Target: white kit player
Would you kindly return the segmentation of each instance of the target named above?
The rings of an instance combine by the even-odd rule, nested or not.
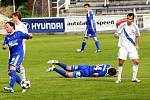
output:
[[[12,14],[13,20],[15,24],[15,29],[16,31],[20,31],[24,33],[24,34],[28,34],[28,30],[26,25],[22,22],[21,21],[21,14],[18,12],[16,12]],[[21,79],[26,79],[25,74],[25,69],[23,65],[21,63],[20,67],[20,71]],[[26,48],[25,43],[26,39],[23,39],[23,44],[24,56],[25,54]]]
[[[138,80],[137,77],[138,68],[139,60],[138,50],[139,48],[139,40],[140,32],[137,26],[133,23],[134,19],[134,15],[133,13],[129,13],[127,16],[127,22],[125,22],[120,25],[115,33],[115,37],[119,38],[118,47],[119,45],[118,58],[118,74],[116,83],[120,83],[121,81],[121,77],[123,66],[124,63],[128,56],[130,56],[128,57],[132,60],[133,66],[133,71],[132,82],[139,82],[142,80]]]

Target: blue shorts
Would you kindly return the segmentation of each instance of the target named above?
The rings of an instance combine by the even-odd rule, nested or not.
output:
[[[96,37],[96,28],[94,33],[92,30],[93,29],[86,29],[85,32],[84,37],[87,38],[89,37],[92,38]]]
[[[77,71],[73,71],[73,76],[74,78],[83,77],[89,77],[90,75],[89,71],[90,73],[89,69],[90,71],[90,69],[88,65],[79,65],[77,69],[75,70]]]
[[[21,62],[22,64],[23,59],[23,55],[13,55],[15,56],[10,56],[8,64],[8,70],[9,70],[11,65],[14,65],[12,66],[16,67],[17,71],[20,67]]]

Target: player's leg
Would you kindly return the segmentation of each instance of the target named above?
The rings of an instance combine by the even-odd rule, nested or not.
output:
[[[81,77],[80,71],[68,72],[67,72],[63,70],[57,69],[59,68],[56,68],[52,69],[61,75],[67,78],[76,78]]]
[[[129,56],[131,60],[132,58],[133,67],[132,65],[133,73],[132,78],[132,82],[140,82],[142,80],[138,80],[137,77],[138,70],[139,60],[138,53],[136,49],[133,49],[132,52],[129,53]]]
[[[94,38],[93,39],[95,43],[96,49],[96,53],[100,52],[101,50],[100,49],[100,45],[99,41],[96,36],[96,28],[95,30],[95,31],[94,31],[90,29],[89,32],[91,34],[90,38]]]
[[[138,67],[139,60],[138,59],[134,59],[132,60],[133,64],[133,71],[132,82],[139,82],[142,81],[137,79]]]
[[[85,48],[85,47],[87,44],[88,34],[88,30],[85,30],[84,36],[84,40],[82,42],[81,48],[76,50],[78,51],[76,52],[83,52]]]
[[[96,53],[101,52],[100,45],[100,43],[98,39],[96,38],[98,37],[93,37],[94,42],[95,40],[96,49]]]
[[[23,65],[21,63],[20,68],[20,76],[22,80],[25,79],[26,79],[25,73],[25,69]]]
[[[62,63],[61,63],[57,60],[50,60],[49,59],[48,64],[53,65],[57,65],[61,67],[62,68],[67,71],[71,71],[71,67],[68,67],[66,64]],[[52,68],[49,68],[48,67],[47,72],[50,72]]]
[[[118,72],[117,79],[116,83],[120,83],[121,82],[121,78],[123,67],[123,65],[125,61],[126,60],[118,59]]]
[[[78,70],[78,66],[73,65],[71,66],[67,66],[66,64],[62,63],[56,63],[58,64],[54,64],[60,66],[62,68],[67,71],[72,71],[70,72],[77,71]]]
[[[71,67],[70,67],[63,63],[56,63],[58,64],[54,64],[60,66],[62,68],[67,71],[72,71]]]
[[[69,77],[67,76],[72,74],[68,74],[66,71],[58,69],[59,68],[54,67],[53,70],[54,71],[65,77]]]
[[[21,62],[22,64],[23,56],[24,55],[15,55],[17,56],[10,57],[9,62],[9,74],[11,78],[10,79],[10,86],[9,87],[13,89],[15,83],[16,81],[19,85],[21,83],[21,79],[16,73],[17,70],[19,73],[20,69],[20,67],[19,69]],[[24,90],[24,89],[23,88],[23,90]]]
[[[10,80],[9,87],[4,87],[4,91],[13,92],[14,92],[14,86],[16,79],[16,69],[12,64],[11,66],[10,64],[9,69],[8,75],[10,76]]]
[[[53,65],[51,68],[51,71],[54,71],[63,76],[67,78],[74,78],[81,77],[81,75],[79,71],[68,72],[63,70],[61,70],[57,68]]]
[[[25,69],[22,63],[21,62],[20,69],[20,75],[21,79],[26,79],[25,73]],[[24,56],[25,56],[26,47],[25,42],[27,40],[23,39],[23,44]]]
[[[128,52],[127,51],[125,48],[119,48],[118,57],[118,70],[117,79],[116,83],[120,83],[121,82],[121,78],[123,67],[123,65],[127,57]]]

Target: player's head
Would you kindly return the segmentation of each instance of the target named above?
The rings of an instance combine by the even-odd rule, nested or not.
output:
[[[85,11],[88,11],[90,7],[90,4],[86,3],[88,4],[84,4],[84,7]]]
[[[133,13],[129,13],[127,16],[127,24],[130,25],[131,25],[134,20],[134,14]]]
[[[15,21],[19,19],[21,22],[21,13],[19,12],[15,12],[12,14],[13,20],[14,21]]]
[[[108,70],[108,74],[111,76],[117,75],[116,74],[117,72],[115,68],[111,68]]]
[[[6,22],[5,27],[5,28],[8,33],[12,33],[15,29],[15,24],[12,22]]]

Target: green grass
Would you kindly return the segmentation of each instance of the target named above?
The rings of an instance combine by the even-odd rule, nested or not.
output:
[[[118,84],[115,83],[116,77],[91,78],[67,79],[62,77],[58,74],[54,72],[48,73],[45,72],[48,67],[46,63],[49,59],[56,59],[69,65],[76,64],[74,65],[81,64],[100,64],[104,63],[106,64],[110,64],[116,68],[117,68],[117,54],[118,50],[117,43],[117,39],[114,38],[112,34],[99,34],[98,37],[101,42],[102,53],[94,53],[95,49],[95,46],[92,40],[90,40],[89,38],[85,53],[77,53],[75,52],[77,48],[80,48],[82,39],[82,35],[35,35],[32,40],[27,41],[27,47],[25,59],[23,63],[26,69],[26,75],[31,82],[31,88],[25,93],[21,93],[21,89],[19,85],[16,84],[14,90],[16,91],[13,93],[3,93],[3,87],[8,85],[9,79],[7,74],[7,70],[8,50],[4,50],[0,49],[0,100],[150,100],[150,73],[149,75],[150,69],[150,52],[149,54],[150,47],[149,42],[150,44],[150,33],[142,33],[140,40],[140,61],[138,77],[143,82],[139,83],[131,83],[132,71],[132,64],[130,60],[127,60],[124,66],[122,77],[123,77],[122,83]],[[0,44],[1,46],[4,38],[0,38]]]

